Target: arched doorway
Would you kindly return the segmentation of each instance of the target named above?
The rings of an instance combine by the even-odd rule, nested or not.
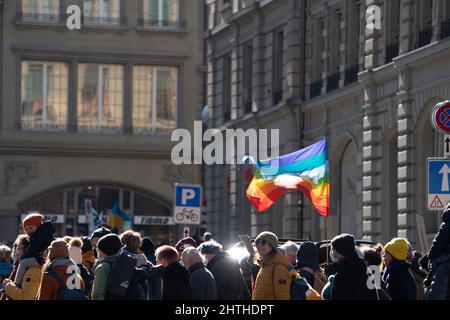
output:
[[[71,186],[45,193],[26,201],[19,205],[19,212],[24,215],[31,211],[37,211],[41,212],[53,220],[57,236],[89,235],[92,231],[87,217],[93,212],[99,220],[99,224],[106,223],[107,215],[111,213],[112,208],[116,204],[130,216],[132,229],[139,232],[144,236],[150,236],[157,243],[172,243],[176,234],[171,215],[171,207],[169,203],[142,191],[111,184],[90,184],[92,185]],[[88,211],[90,205],[95,211]]]

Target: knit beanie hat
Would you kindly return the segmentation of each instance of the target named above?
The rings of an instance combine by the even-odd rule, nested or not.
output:
[[[178,252],[182,252],[187,246],[191,246],[195,247],[197,243],[196,242],[193,238],[189,237],[185,237],[178,241],[174,248],[176,248]]]
[[[255,242],[256,244],[258,241],[265,240],[273,249],[277,249],[278,247],[278,240],[277,236],[273,233],[268,231],[263,231],[265,232],[262,232],[256,237]]]
[[[306,242],[301,243],[297,252],[297,264],[298,264],[302,267],[308,267],[312,269],[313,270],[318,270],[319,268],[319,251],[315,244],[313,242],[309,241],[304,241]]]
[[[38,227],[42,224],[44,220],[44,216],[42,214],[38,213],[29,213],[24,219],[22,223],[23,227],[30,226],[34,226]]]
[[[69,258],[69,251],[67,242],[62,239],[57,239],[52,242],[48,249],[49,251],[49,259],[52,260],[58,257],[62,257]]]
[[[342,234],[333,238],[331,242],[333,248],[339,253],[345,257],[349,256],[353,253],[355,253],[355,241],[353,235],[347,234]]]
[[[394,238],[384,246],[384,249],[397,260],[406,260],[408,252],[409,244],[407,240],[402,238]]]
[[[92,234],[90,238],[90,240],[97,237],[100,238],[104,236],[105,235],[112,233],[112,231],[110,229],[103,227],[96,229]]]
[[[109,256],[117,254],[123,246],[119,237],[115,234],[110,233],[104,236],[99,239],[97,246],[102,252]]]

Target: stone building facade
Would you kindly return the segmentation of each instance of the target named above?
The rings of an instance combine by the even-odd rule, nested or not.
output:
[[[86,234],[85,200],[90,200],[94,209],[106,215],[116,202],[131,215],[133,228],[155,238],[156,243],[174,241],[181,236],[182,230],[170,223],[175,182],[199,183],[200,179],[200,168],[186,165],[182,170],[173,164],[170,157],[172,145],[170,138],[172,130],[178,127],[192,129],[194,120],[199,119],[202,105],[203,23],[203,5],[202,1],[168,0],[143,1],[139,0],[7,0],[0,3],[1,86],[0,96],[0,241],[13,240],[17,233],[21,215],[33,210],[40,210],[55,220],[57,235]],[[78,5],[82,15],[81,30],[69,30],[66,26],[68,5]]]
[[[236,234],[249,228],[252,236],[265,229],[274,230],[280,237],[320,239],[329,238],[340,232],[354,233],[359,238],[380,242],[385,242],[395,236],[406,237],[418,246],[416,215],[424,216],[427,235],[431,241],[440,222],[440,213],[426,209],[426,158],[442,155],[443,138],[431,128],[430,110],[438,102],[450,98],[450,2],[443,0],[343,0],[293,1],[286,0],[230,1],[207,1],[209,22],[206,47],[208,62],[208,102],[211,111],[210,126],[221,128],[280,128],[280,153],[287,153],[327,137],[331,177],[331,214],[327,221],[315,214],[309,202],[291,192],[266,213],[256,213],[245,198],[245,171],[230,167],[206,169],[208,197],[208,217],[211,229],[227,244],[237,241]],[[380,9],[381,29],[367,28],[366,9],[373,5]]]

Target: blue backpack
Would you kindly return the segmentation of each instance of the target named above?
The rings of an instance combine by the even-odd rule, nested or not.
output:
[[[83,290],[75,288],[73,289],[69,289],[59,274],[50,268],[46,273],[55,279],[60,283],[60,288],[58,294],[58,300],[89,300],[89,298],[83,291]]]

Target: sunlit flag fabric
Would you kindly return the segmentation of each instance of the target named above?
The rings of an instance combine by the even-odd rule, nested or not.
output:
[[[107,225],[112,228],[116,228],[120,229],[130,224],[131,220],[129,216],[124,210],[120,208],[118,203],[115,203],[111,211],[111,214],[108,216]]]
[[[308,197],[317,212],[321,215],[327,217],[329,214],[329,169],[327,149],[327,143],[325,139],[312,145],[289,154],[276,157],[266,160],[257,161],[252,157],[247,156],[243,158],[242,163],[248,160],[255,165],[255,174],[246,191],[246,196],[253,204],[258,211],[264,211],[270,208],[282,195],[291,190],[298,190]]]

